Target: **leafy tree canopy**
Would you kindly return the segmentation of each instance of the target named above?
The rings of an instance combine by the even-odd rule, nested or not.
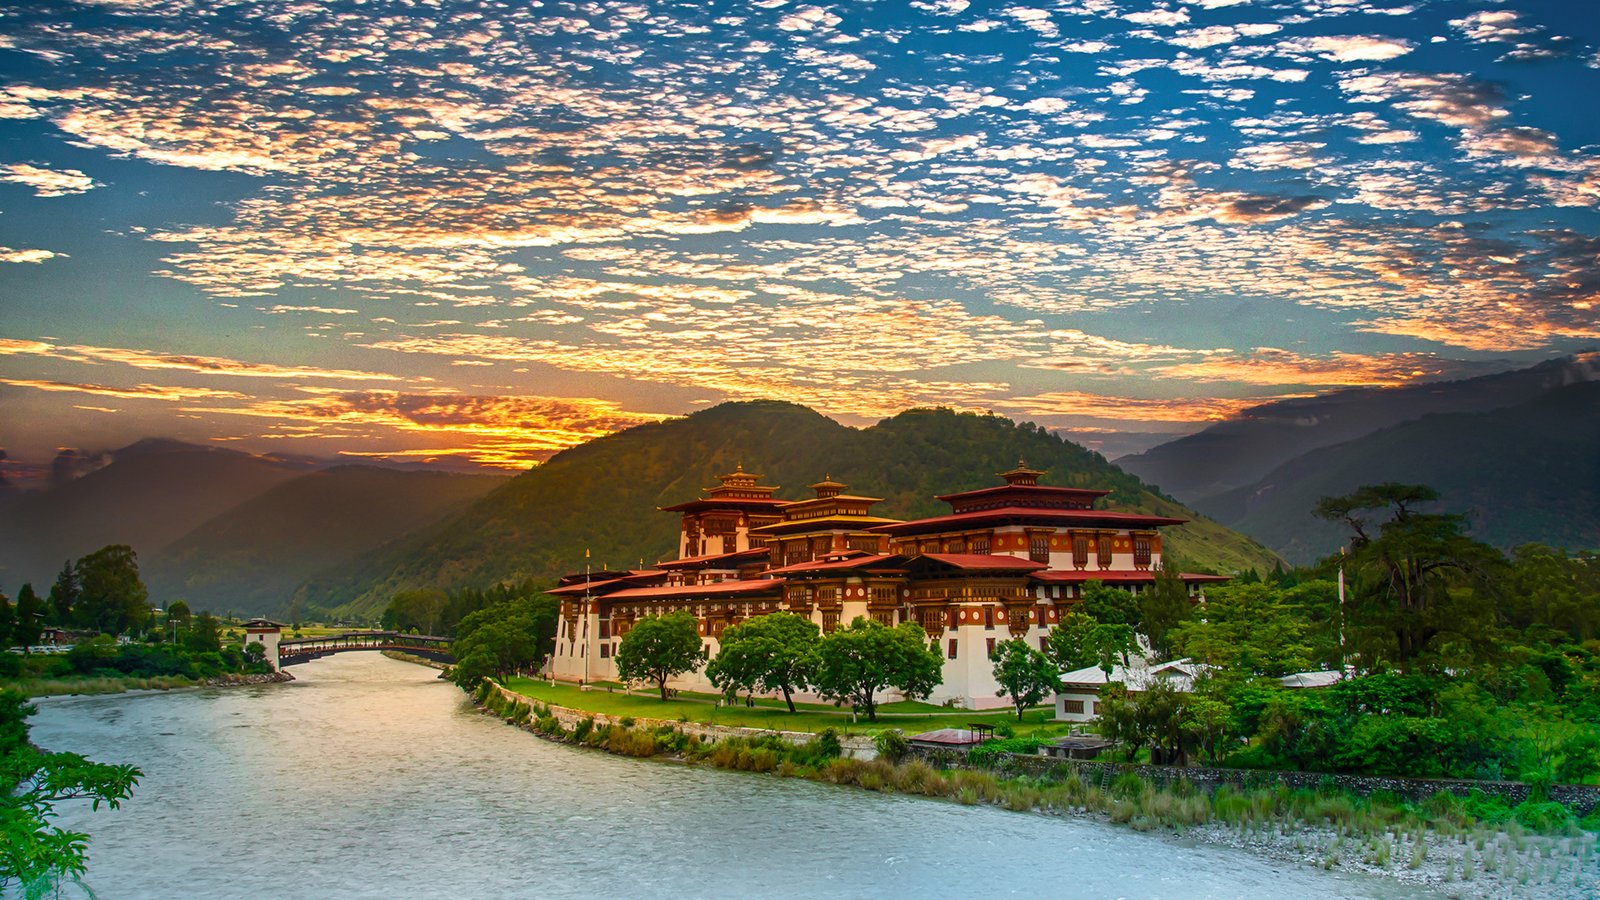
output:
[[[928,648],[924,629],[908,621],[892,628],[858,616],[852,623],[823,636],[818,649],[818,663],[812,682],[822,696],[851,704],[867,713],[869,721],[876,721],[877,693],[892,686],[908,698],[925,698],[941,683],[943,659]]]
[[[788,612],[778,612],[750,619],[726,629],[722,635],[718,655],[707,664],[706,675],[730,700],[740,689],[748,692],[756,690],[781,692],[790,711],[795,711],[792,693],[809,687],[816,664],[820,631],[816,624],[805,618]]]
[[[26,718],[37,711],[16,692],[0,689],[0,788],[0,845],[0,894],[19,887],[26,896],[42,896],[56,892],[61,883],[76,880],[86,869],[88,835],[63,829],[54,824],[56,804],[65,800],[88,799],[97,811],[102,804],[115,808],[130,795],[143,773],[131,766],[94,763],[77,754],[44,752],[29,744]]]
[[[1283,602],[1282,592],[1264,583],[1257,583],[1219,586],[1208,591],[1203,618],[1184,622],[1174,632],[1174,643],[1184,656],[1246,676],[1281,676],[1311,668],[1312,650],[1306,639],[1307,626],[1299,611]]]
[[[1045,654],[1029,645],[1024,639],[1014,639],[999,643],[991,655],[994,676],[999,687],[995,696],[1005,696],[1010,698],[1020,720],[1024,711],[1047,697],[1053,696],[1060,684],[1056,666]]]
[[[1391,646],[1367,646],[1377,659],[1391,659],[1404,669],[1443,664],[1436,653],[1428,659],[1437,639],[1471,644],[1483,640],[1493,610],[1485,591],[1489,582],[1505,565],[1499,551],[1465,536],[1462,516],[1419,511],[1439,498],[1437,492],[1425,486],[1387,483],[1363,487],[1346,496],[1321,498],[1315,511],[1318,516],[1345,524],[1352,534],[1349,557],[1329,561],[1343,566],[1349,585],[1350,610],[1361,623],[1392,638]]]
[[[131,547],[124,545],[109,545],[77,561],[76,574],[80,592],[74,614],[76,621],[103,633],[117,635],[143,625],[149,618],[148,592],[140,579],[136,555]]]
[[[673,677],[694,670],[704,661],[705,655],[695,617],[687,611],[679,611],[664,616],[642,618],[623,635],[615,657],[615,662],[619,675],[627,681],[653,681],[657,684],[662,701],[667,699],[666,682]]]

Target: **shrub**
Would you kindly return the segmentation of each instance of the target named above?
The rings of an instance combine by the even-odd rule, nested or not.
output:
[[[612,730],[608,737],[606,746],[609,751],[633,757],[649,757],[657,753],[656,735],[648,731],[622,728]]]
[[[1484,823],[1494,825],[1504,824],[1512,818],[1512,810],[1504,800],[1497,796],[1489,796],[1475,789],[1469,795],[1463,803],[1464,810],[1474,818]]]
[[[905,756],[910,748],[909,741],[900,729],[892,729],[878,733],[874,738],[874,746],[879,757],[893,763],[899,763]]]
[[[1136,798],[1143,794],[1148,786],[1146,781],[1134,772],[1126,772],[1117,776],[1113,781],[1111,787],[1111,793],[1116,797],[1128,799]]]
[[[1446,823],[1459,827],[1468,824],[1471,817],[1462,799],[1453,793],[1446,791],[1439,791],[1424,799],[1419,805],[1419,812],[1428,821],[1435,824]]]
[[[1600,806],[1596,806],[1596,808],[1592,810],[1577,823],[1579,827],[1587,831],[1596,832],[1600,832]]]
[[[1570,832],[1575,824],[1573,813],[1564,805],[1558,802],[1529,800],[1520,804],[1512,810],[1513,820],[1525,828],[1538,833],[1549,834],[1558,834]]]
[[[973,765],[991,766],[1005,754],[1012,753],[1033,754],[1047,742],[1037,738],[1010,738],[987,741],[969,751],[968,758]]]
[[[827,757],[836,758],[842,755],[842,747],[837,729],[831,728],[823,729],[811,743],[814,747],[816,752]]]
[[[817,768],[817,778],[822,781],[834,784],[854,784],[860,765],[859,761],[853,759],[840,757],[827,760]]]

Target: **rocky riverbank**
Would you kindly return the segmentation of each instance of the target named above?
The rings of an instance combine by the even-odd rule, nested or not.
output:
[[[57,679],[27,679],[8,682],[0,681],[0,685],[17,691],[32,699],[60,697],[175,690],[202,687],[236,686],[287,682],[295,680],[293,675],[280,671],[267,673],[245,674],[227,674],[199,680],[178,676],[128,677],[100,677]]]

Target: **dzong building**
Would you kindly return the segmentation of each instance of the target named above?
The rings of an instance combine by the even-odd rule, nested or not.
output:
[[[561,600],[555,653],[547,669],[555,678],[573,682],[614,681],[618,678],[613,659],[620,639],[638,619],[686,610],[695,615],[709,657],[715,656],[723,629],[747,619],[782,610],[808,617],[826,633],[861,615],[889,625],[915,621],[944,658],[943,681],[929,700],[973,709],[1001,706],[989,656],[996,642],[1020,637],[1040,647],[1054,624],[1080,600],[1081,586],[1092,579],[1137,593],[1153,587],[1162,552],[1161,528],[1184,523],[1184,519],[1095,508],[1108,491],[1039,485],[1040,472],[1019,463],[996,486],[939,496],[950,508],[949,514],[905,522],[872,514],[877,498],[846,493],[846,486],[827,477],[810,487],[816,496],[796,501],[776,499],[776,486],[761,485],[759,476],[736,469],[699,498],[662,509],[681,516],[678,556],[647,569],[567,574],[551,592]],[[698,670],[670,684],[684,690],[716,691]],[[1192,596],[1222,576],[1181,574]]]

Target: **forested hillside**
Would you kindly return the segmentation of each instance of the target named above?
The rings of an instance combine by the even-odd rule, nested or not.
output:
[[[849,484],[851,491],[885,498],[874,510],[884,515],[910,518],[949,511],[934,495],[996,484],[996,474],[1023,460],[1046,471],[1045,483],[1112,488],[1112,507],[1193,516],[1097,455],[1037,427],[995,417],[936,410],[912,410],[864,429],[852,429],[798,405],[764,401],[724,404],[681,419],[635,427],[565,451],[443,522],[362,559],[357,565],[326,573],[304,585],[296,598],[306,605],[356,617],[375,618],[395,591],[421,587],[452,589],[530,578],[548,579],[583,566],[586,548],[594,564],[616,567],[650,564],[673,553],[678,521],[656,508],[693,498],[735,464],[766,476],[784,498],[811,496],[805,486],[828,475]],[[1168,552],[1186,565],[1229,571],[1250,567],[1270,569],[1277,559],[1261,546],[1208,521],[1199,521],[1169,531]]]

